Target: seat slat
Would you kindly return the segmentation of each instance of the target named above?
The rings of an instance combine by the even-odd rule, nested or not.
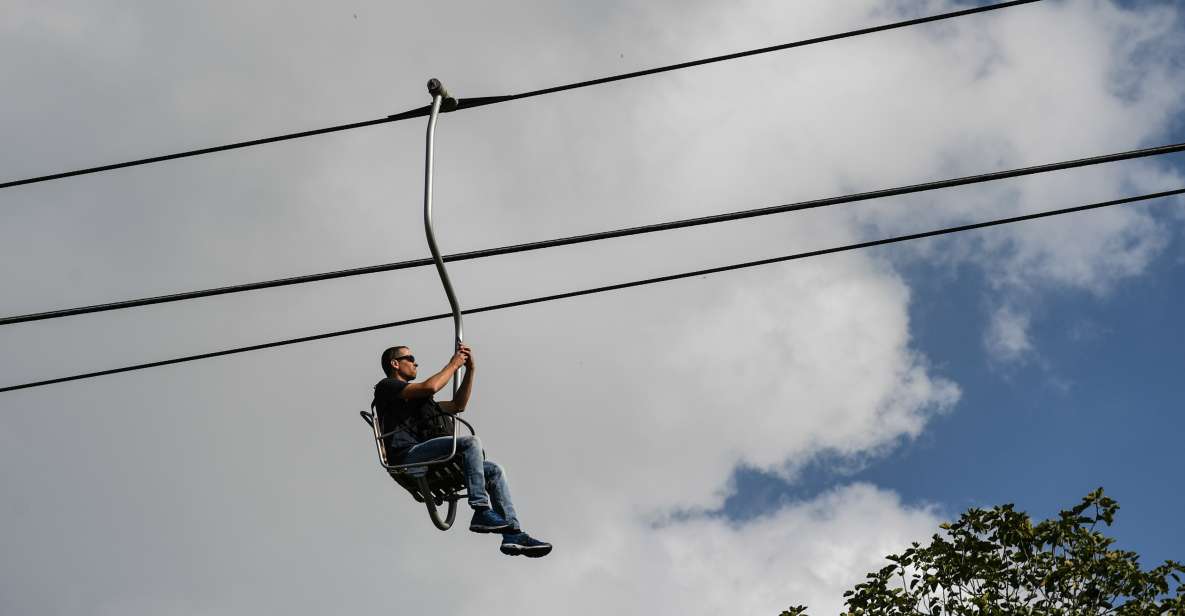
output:
[[[465,490],[466,485],[462,465],[457,461],[452,461],[447,464],[429,469],[426,478],[428,486],[428,495],[421,493],[418,482],[411,476],[405,473],[391,473],[392,478],[405,489],[419,502],[424,502],[425,497],[430,497],[434,500],[440,500],[447,501]]]

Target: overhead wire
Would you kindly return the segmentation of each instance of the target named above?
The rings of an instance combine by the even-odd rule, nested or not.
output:
[[[654,284],[842,252],[1009,224],[1185,194],[1185,188],[1176,189],[1090,204],[938,229],[929,231],[797,253],[788,255],[657,277],[485,306],[461,311],[466,315],[482,313]],[[75,375],[2,387],[0,393],[181,363],[230,355],[426,322],[452,317],[451,312],[271,342]]]
[[[739,52],[545,88],[517,94],[459,99],[456,107],[450,111],[479,107],[646,76],[832,41],[976,14],[1038,2],[1042,0],[1013,0],[844,32]],[[427,116],[429,112],[429,105],[381,118],[292,133],[116,163],[8,181],[0,183],[0,189],[161,162],[349,130]]]
[[[1133,159],[1157,156],[1185,151],[1185,142],[1124,152],[911,185],[760,208],[619,229],[453,254],[442,257],[445,262],[462,261],[670,230],[850,203],[935,190]],[[424,258],[392,263],[250,283],[86,306],[33,313],[0,318],[0,326],[5,325],[94,313],[250,291],[432,265],[432,259]]]

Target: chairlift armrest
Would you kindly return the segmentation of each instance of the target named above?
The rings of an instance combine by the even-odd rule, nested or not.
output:
[[[448,457],[439,459],[407,464],[389,465],[383,465],[389,473],[402,473],[413,474],[418,472],[417,468],[425,468],[451,462],[455,459],[457,451],[454,450]],[[476,435],[474,428],[469,422],[453,415],[449,416],[465,425],[472,435]],[[456,431],[453,438],[457,437]]]
[[[374,425],[373,415],[367,411],[360,411],[360,415],[365,422],[373,429]],[[474,427],[467,421],[455,415],[450,415],[454,420],[463,423],[469,431],[471,435],[476,435]],[[392,430],[378,436],[381,438],[385,438],[397,432],[397,430]]]
[[[460,422],[465,425],[472,435],[477,435],[473,427],[470,423],[463,419],[462,419],[456,415],[452,415],[453,419]]]
[[[421,463],[392,465],[393,464],[381,463],[388,472],[416,474],[418,472],[416,468],[425,468],[446,462],[453,459],[455,455],[455,451],[448,458]],[[373,413],[369,411],[360,411],[360,415],[373,431],[375,427],[375,417]],[[464,425],[472,435],[477,435],[474,427],[467,421],[458,417],[451,413],[450,417]],[[376,446],[382,447],[381,441],[399,430],[393,430],[378,436],[376,440]]]

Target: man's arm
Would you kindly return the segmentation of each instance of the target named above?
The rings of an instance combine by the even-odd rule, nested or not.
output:
[[[409,401],[433,396],[445,386],[459,368],[465,365],[469,347],[463,346],[456,352],[453,357],[443,369],[434,375],[423,381],[410,383],[401,390],[400,395],[404,400]]]
[[[463,412],[467,405],[472,390],[474,370],[474,362],[472,352],[468,347],[462,347],[467,350],[465,365],[466,369],[455,398],[450,401],[443,401],[438,403],[442,410],[447,413],[452,414]]]

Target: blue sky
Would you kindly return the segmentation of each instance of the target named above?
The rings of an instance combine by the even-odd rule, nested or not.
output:
[[[1121,504],[1121,512],[1111,532],[1122,548],[1138,551],[1148,564],[1185,558],[1185,531],[1180,524],[1180,512],[1185,506],[1185,491],[1181,491],[1181,440],[1185,430],[1185,328],[1180,320],[1185,302],[1185,242],[1179,232],[1143,275],[1124,281],[1103,298],[1077,291],[1054,292],[1044,298],[1029,334],[1038,354],[1019,365],[1002,364],[985,353],[981,336],[990,317],[985,298],[989,288],[979,270],[965,265],[956,270],[914,262],[904,272],[914,293],[909,312],[916,342],[938,371],[962,385],[963,397],[952,413],[934,419],[920,438],[905,443],[883,458],[870,458],[858,472],[838,472],[827,460],[811,465],[798,482],[788,483],[769,474],[744,468],[735,475],[737,490],[722,511],[732,519],[747,519],[788,500],[807,499],[845,482],[866,481],[895,490],[912,504],[935,504],[950,517],[970,507],[1014,503],[1037,519],[1051,517],[1100,485]],[[1185,141],[1185,130],[1164,135],[1163,144]],[[1164,212],[1167,201],[1134,206]],[[1185,167],[1178,156],[1164,161]]]

